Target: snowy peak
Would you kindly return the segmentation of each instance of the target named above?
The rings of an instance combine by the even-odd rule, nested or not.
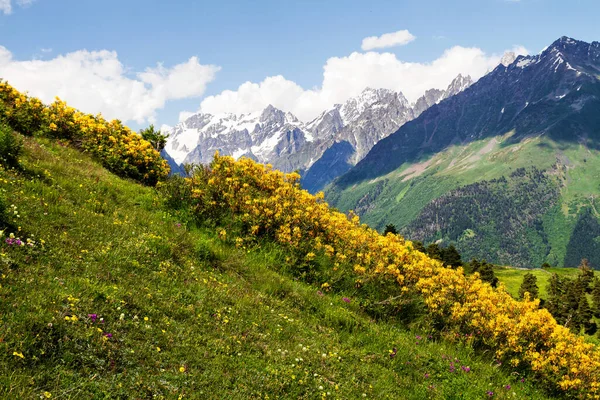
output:
[[[366,88],[357,96],[349,99],[339,108],[341,117],[345,125],[357,120],[366,109],[377,103],[388,103],[392,102],[396,99],[399,99],[408,106],[408,103],[402,93],[397,93],[391,90],[380,88],[381,89]]]
[[[444,98],[447,98],[455,95],[461,92],[473,84],[473,80],[469,75],[465,76],[459,74],[450,84],[446,90]]]
[[[516,59],[517,57],[515,53],[513,52],[505,52],[500,61],[500,64],[506,67],[507,67],[513,63]]]
[[[297,119],[293,114],[284,112],[270,105],[260,112],[241,114],[214,114],[199,113],[193,115],[172,129],[165,150],[176,163],[209,163],[217,150],[226,155],[231,155],[237,158],[244,156],[252,157],[262,162],[269,162],[273,152],[279,154],[291,151],[296,151],[302,143],[313,141],[312,135],[302,122]]]

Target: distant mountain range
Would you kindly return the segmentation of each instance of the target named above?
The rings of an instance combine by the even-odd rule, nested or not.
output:
[[[282,111],[270,105],[261,112],[237,115],[233,114],[214,115],[203,113],[194,114],[172,129],[163,154],[177,172],[184,163],[210,163],[215,151],[238,158],[244,156],[265,163],[270,163],[276,168],[287,172],[298,170],[303,177],[303,185],[311,191],[318,191],[335,178],[344,173],[363,158],[376,143],[433,105],[460,92],[472,84],[471,77],[459,75],[451,83],[446,90],[430,89],[413,104],[409,103],[402,93],[384,89],[366,89],[358,96],[323,112],[311,122],[303,123],[290,113]]]
[[[395,132],[378,141],[362,159],[326,189],[326,199],[342,210],[354,209],[372,226],[381,228],[388,223],[395,223],[408,238],[454,244],[468,257],[485,258],[493,262],[533,268],[546,261],[555,265],[576,266],[583,257],[588,257],[596,268],[600,267],[600,226],[597,202],[600,194],[600,42],[587,43],[562,36],[538,55],[503,58],[502,63],[475,83],[456,94],[427,108],[419,116],[404,124]]]

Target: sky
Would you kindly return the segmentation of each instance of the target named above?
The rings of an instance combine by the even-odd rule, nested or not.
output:
[[[476,80],[495,66],[505,51],[534,55],[563,35],[590,42],[600,40],[600,31],[596,28],[600,2],[592,0],[420,0],[368,1],[307,0],[205,1],[106,0],[101,2],[74,0],[0,0],[0,77],[19,89],[50,103],[57,96],[83,111],[122,120],[136,130],[149,124],[173,126],[193,112],[256,112],[270,104],[293,113],[302,120],[309,121],[325,109],[358,94],[366,87],[383,87],[403,92],[410,102],[430,88],[445,88],[458,73],[469,74]]]

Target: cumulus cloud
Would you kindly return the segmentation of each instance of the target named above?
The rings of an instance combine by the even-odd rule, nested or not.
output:
[[[388,48],[390,47],[406,45],[417,38],[407,30],[401,30],[391,33],[386,33],[378,37],[374,36],[367,37],[362,40],[362,50],[367,51],[375,49]]]
[[[106,117],[141,123],[155,121],[155,112],[164,107],[166,101],[201,96],[204,92],[207,84],[214,79],[219,67],[212,65],[202,65],[196,57],[192,57],[186,62],[168,68],[160,64],[141,72],[130,74],[119,60],[116,52],[107,50],[95,51],[82,50],[58,56],[49,60],[37,60],[21,61],[13,59],[12,54],[4,47],[0,46],[0,77],[21,91],[26,91],[46,102],[50,102],[57,96],[85,112],[94,113],[100,112]]]
[[[327,60],[323,72],[323,80],[321,86],[315,89],[304,89],[294,82],[280,76],[268,77],[259,83],[245,82],[235,90],[227,90],[217,95],[207,97],[201,102],[200,111],[210,113],[246,113],[260,110],[270,104],[283,110],[291,112],[304,121],[309,121],[318,115],[321,111],[358,94],[367,87],[376,88],[385,88],[402,92],[412,103],[427,90],[433,88],[444,89],[459,73],[470,75],[475,81],[499,64],[502,54],[487,54],[480,49],[455,46],[445,51],[436,59],[428,63],[416,63],[399,60],[394,54],[373,52],[355,52],[345,57],[333,57]],[[511,50],[521,54],[527,53],[525,48],[516,47]]]

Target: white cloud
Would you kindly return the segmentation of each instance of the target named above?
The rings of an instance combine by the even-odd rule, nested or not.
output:
[[[179,114],[179,122],[182,122],[186,120],[190,117],[195,114],[195,112],[187,111],[181,111]]]
[[[379,37],[375,36],[367,37],[363,39],[361,48],[365,51],[376,49],[386,48],[405,45],[411,42],[417,38],[407,30],[401,30],[391,33],[387,33],[380,36]]]
[[[5,14],[10,14],[12,11],[11,0],[0,0],[0,12],[4,13]]]
[[[164,107],[166,101],[200,96],[205,92],[206,84],[214,79],[216,72],[221,68],[211,65],[202,65],[196,57],[192,57],[186,62],[167,68],[161,65],[130,76],[115,52],[106,50],[96,51],[82,50],[58,56],[49,60],[36,60],[22,61],[14,60],[11,53],[0,45],[0,76],[20,91],[26,91],[46,102],[50,102],[57,96],[85,112],[94,113],[100,112],[107,118],[117,118],[125,121],[154,122],[156,111]]]
[[[6,15],[11,14],[13,10],[12,4],[12,0],[0,0],[0,13],[2,13]],[[19,6],[24,7],[30,6],[35,0],[17,0],[16,2]]]
[[[345,57],[333,57],[328,59],[324,67],[323,80],[320,88],[305,90],[297,84],[281,76],[268,77],[259,83],[245,82],[234,91],[227,90],[218,95],[206,97],[201,103],[200,111],[210,113],[220,113],[224,112],[243,113],[258,111],[270,104],[283,110],[291,112],[304,121],[308,121],[317,116],[321,111],[358,94],[367,87],[389,89],[402,92],[410,101],[414,101],[430,88],[444,89],[460,73],[470,75],[475,81],[498,64],[502,55],[493,54],[489,55],[480,49],[456,46],[446,50],[439,58],[427,63],[415,63],[399,60],[394,54],[371,52],[363,53],[355,52]],[[526,53],[526,48],[516,47],[511,50],[521,54]]]

